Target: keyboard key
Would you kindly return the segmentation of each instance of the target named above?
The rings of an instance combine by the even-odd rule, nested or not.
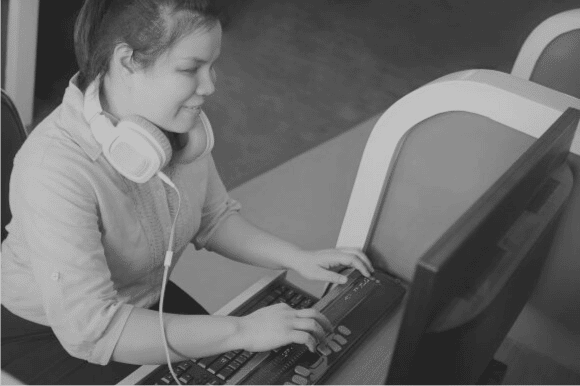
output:
[[[174,367],[174,371],[177,376],[179,377],[184,371],[184,370],[178,367]]]
[[[349,342],[343,336],[339,334],[335,334],[332,339],[342,345],[345,345]]]
[[[232,368],[234,367],[228,365],[228,366],[218,372],[217,376],[223,380],[225,380],[229,378],[237,369],[238,368]]]
[[[195,377],[195,384],[203,385],[212,380],[212,379],[209,375],[205,374],[202,374],[202,375]]]
[[[281,346],[276,348],[270,351],[273,351],[271,352],[277,353],[286,349],[290,346],[288,345],[284,345],[286,346]]]
[[[298,308],[302,309],[304,308],[308,308],[314,303],[312,299],[306,298],[307,299],[303,299],[301,303],[299,304]]]
[[[208,366],[209,365],[218,358],[220,357],[220,354],[216,355],[214,355],[209,357],[205,357],[197,361],[197,364],[203,368],[207,368]]]
[[[211,365],[207,367],[207,370],[212,373],[215,374],[218,372],[229,363],[230,359],[224,356],[223,356],[218,359],[219,360],[214,361]]]
[[[332,340],[328,342],[328,346],[335,352],[338,352],[342,350],[342,348],[339,344]]]
[[[339,325],[337,329],[342,335],[348,336],[352,333],[351,332],[348,328],[343,325]]]
[[[306,385],[308,384],[308,380],[305,378],[297,374],[292,377],[292,382],[293,382],[300,385]]]
[[[189,374],[185,374],[178,378],[180,382],[185,384],[189,383],[189,382],[193,377],[193,376]]]
[[[278,302],[275,304],[279,303],[283,303],[288,304],[289,302],[289,300],[288,300],[282,296],[283,297],[278,298],[276,302]]]
[[[233,359],[237,354],[231,351],[229,352],[228,352],[222,355],[229,359]]]
[[[229,363],[228,367],[231,367],[235,369],[233,370],[237,370],[241,365],[242,367],[242,364],[238,362],[234,361],[233,361]]]
[[[247,363],[248,358],[247,358],[243,356],[238,356],[240,357],[237,357],[232,361],[241,365],[243,365],[246,361]]]
[[[298,294],[291,299],[289,304],[293,307],[294,307],[299,304],[302,300],[304,295]]]
[[[181,363],[176,367],[184,371],[191,367],[192,365],[193,364],[189,361],[186,361]]]
[[[291,289],[288,289],[284,294],[284,298],[287,300],[289,300],[295,295],[295,291]]]
[[[295,373],[296,373],[304,377],[308,377],[311,373],[312,372],[308,369],[302,366],[297,366],[295,369]]]
[[[245,350],[239,355],[242,356],[243,356],[249,359],[250,358],[256,353],[245,351]]]

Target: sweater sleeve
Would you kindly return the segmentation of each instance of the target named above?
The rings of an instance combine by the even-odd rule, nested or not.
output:
[[[22,159],[16,164],[11,183],[11,207],[21,226],[26,248],[22,255],[31,263],[34,276],[42,292],[42,300],[48,321],[59,341],[70,355],[97,364],[105,365],[109,362],[116,344],[133,307],[119,300],[113,284],[102,244],[97,199],[84,163],[90,168],[90,161],[77,155],[37,149],[44,154],[42,158]]]
[[[238,212],[241,208],[240,203],[229,196],[218,173],[212,156],[210,154],[208,165],[208,174],[206,194],[202,211],[200,228],[193,240],[196,249],[206,248],[208,242],[222,221],[234,213]]]

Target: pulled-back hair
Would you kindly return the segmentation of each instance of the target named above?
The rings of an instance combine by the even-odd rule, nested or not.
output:
[[[218,22],[219,12],[211,0],[86,0],[76,20],[74,32],[75,53],[79,69],[78,87],[83,91],[98,76],[106,73],[115,48],[120,43],[125,43],[132,49],[134,62],[142,68],[147,68],[153,64],[158,57],[169,49],[182,37],[198,28],[211,28]]]

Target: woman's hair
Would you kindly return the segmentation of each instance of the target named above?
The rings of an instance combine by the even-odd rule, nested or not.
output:
[[[169,49],[181,38],[198,28],[211,28],[218,22],[219,12],[211,0],[86,0],[76,20],[74,32],[75,53],[79,69],[78,87],[83,91],[98,76],[106,73],[115,48],[120,43],[126,43],[133,51],[133,61],[142,68],[146,69],[154,63],[158,57]]]

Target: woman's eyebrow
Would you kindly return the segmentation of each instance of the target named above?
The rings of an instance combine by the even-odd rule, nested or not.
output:
[[[188,56],[184,57],[179,58],[183,60],[188,60],[197,62],[203,64],[207,63],[212,60],[209,60],[204,58],[200,58],[195,56]],[[213,60],[213,61],[217,60],[220,56],[221,52],[218,52],[218,53]]]

